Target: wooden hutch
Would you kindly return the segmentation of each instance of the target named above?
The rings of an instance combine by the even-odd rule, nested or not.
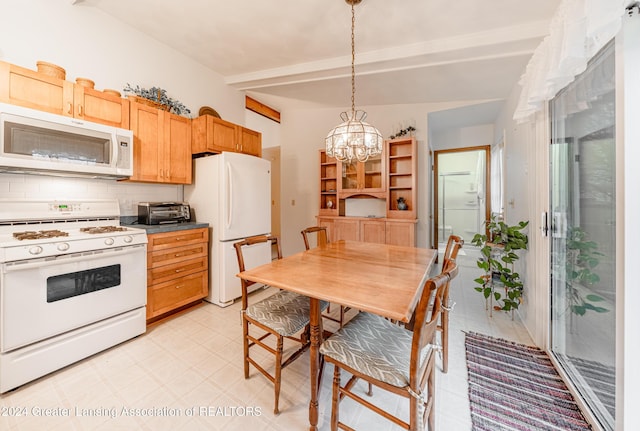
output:
[[[320,150],[320,186],[318,226],[327,226],[330,240],[352,240],[410,246],[415,246],[417,215],[417,150],[415,137],[403,137],[385,141],[382,155],[371,158],[365,162],[344,163],[327,156],[325,150]],[[345,215],[346,199],[378,198],[385,201],[386,217],[354,217]],[[398,201],[400,197],[404,198],[407,208],[403,210],[398,208]]]

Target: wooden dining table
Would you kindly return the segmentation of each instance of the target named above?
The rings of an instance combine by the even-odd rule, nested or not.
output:
[[[239,273],[240,278],[301,294],[310,297],[310,375],[311,389],[309,409],[310,431],[316,431],[318,420],[318,396],[321,373],[319,349],[323,337],[320,304],[322,300],[403,322],[409,322],[419,299],[424,279],[428,276],[437,254],[437,250],[350,241],[337,241],[289,256]]]

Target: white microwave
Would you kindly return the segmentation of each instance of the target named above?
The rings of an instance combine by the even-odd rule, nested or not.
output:
[[[100,178],[125,178],[133,175],[133,135],[132,131],[8,104],[0,103],[0,172],[23,173]]]

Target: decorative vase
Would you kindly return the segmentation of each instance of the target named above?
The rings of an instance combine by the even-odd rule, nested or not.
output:
[[[397,206],[398,210],[406,210],[408,209],[408,205],[403,197],[399,197],[397,200]]]

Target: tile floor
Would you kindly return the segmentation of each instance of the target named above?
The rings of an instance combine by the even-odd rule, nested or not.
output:
[[[196,309],[149,328],[146,334],[25,385],[0,397],[0,430],[173,430],[308,430],[308,352],[284,370],[280,404],[281,415],[273,416],[273,389],[271,384],[254,370],[248,380],[243,379],[239,303],[223,309],[207,303]],[[436,413],[437,429],[445,431],[471,430],[468,405],[463,331],[474,331],[531,344],[531,339],[520,322],[503,313],[495,313],[491,319],[485,310],[484,300],[472,287],[476,272],[474,251],[466,249],[466,255],[458,258],[462,270],[452,286],[452,296],[457,304],[452,314],[451,327],[449,372],[445,375],[438,371],[436,379],[437,390]],[[341,418],[357,430],[394,430],[400,428],[346,399],[341,405]],[[326,367],[321,394],[319,430],[329,430],[332,368]],[[408,417],[408,403],[403,399],[374,388],[373,400]]]

